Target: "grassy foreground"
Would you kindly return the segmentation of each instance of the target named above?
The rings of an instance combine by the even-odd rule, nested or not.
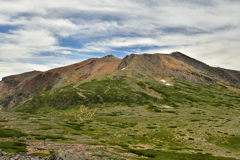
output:
[[[192,83],[177,79],[173,80],[174,86],[167,86],[159,82],[153,81],[136,81],[129,79],[107,79],[99,81],[95,80],[94,81],[66,86],[62,88],[48,90],[26,101],[22,108],[11,111],[1,111],[0,114],[0,138],[4,139],[0,144],[0,148],[5,151],[12,152],[20,152],[28,149],[26,145],[35,142],[41,142],[44,146],[34,149],[52,152],[58,148],[50,148],[45,146],[44,143],[54,143],[74,145],[77,144],[85,144],[106,147],[98,147],[88,150],[96,153],[92,156],[99,157],[106,157],[119,159],[123,158],[128,159],[182,159],[211,159],[215,160],[240,159],[240,122],[239,118],[240,110],[240,93],[232,91],[221,85],[206,85],[198,83]],[[3,147],[9,145],[10,150]]]

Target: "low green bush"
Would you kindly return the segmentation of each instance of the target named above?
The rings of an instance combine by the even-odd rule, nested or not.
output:
[[[8,122],[8,120],[6,120],[0,119],[0,122]]]
[[[177,128],[177,126],[168,126],[168,128]]]
[[[4,142],[0,142],[0,149],[1,149],[6,152],[12,152],[16,153],[28,151],[26,149],[27,145],[24,143],[19,142],[15,142],[3,141]]]
[[[30,155],[34,156],[47,157],[48,157],[52,154],[50,153],[51,154],[38,153],[33,153]]]
[[[26,134],[16,130],[4,128],[0,128],[0,137],[4,138],[7,137],[19,137],[28,136]]]
[[[35,139],[40,140],[46,140],[47,139],[55,141],[56,140],[68,140],[70,139],[62,136],[56,135],[43,135],[35,137]]]

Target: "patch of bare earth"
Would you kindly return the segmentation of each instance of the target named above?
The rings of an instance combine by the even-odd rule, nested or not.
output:
[[[96,152],[96,150],[105,150],[116,154],[122,156],[138,157],[137,155],[130,153],[121,153],[112,148],[106,147],[107,146],[96,145],[78,144],[67,144],[51,142],[46,142],[42,141],[44,142],[27,142],[27,154],[39,153],[50,154],[50,151],[56,151],[60,149],[65,150],[69,152],[73,153],[82,157],[83,158],[88,158],[90,159],[95,157],[93,156]]]

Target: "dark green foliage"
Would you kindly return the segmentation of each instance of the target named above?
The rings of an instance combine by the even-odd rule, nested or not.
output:
[[[105,114],[107,116],[119,116],[124,114],[121,112],[114,112]]]
[[[40,124],[42,127],[38,130],[49,130],[54,129],[54,127],[47,124]]]
[[[202,114],[199,112],[192,112],[189,114]]]
[[[177,126],[168,126],[168,128],[177,128]]]
[[[5,142],[0,142],[0,149],[1,149],[6,152],[14,152],[16,153],[23,152],[27,151],[26,148],[27,145],[24,143],[19,142],[15,142],[3,141]]]
[[[4,138],[5,137],[21,137],[26,136],[26,134],[16,130],[3,128],[0,128],[0,137]]]
[[[24,96],[24,91],[22,90],[16,95],[19,97]]]
[[[70,122],[66,122],[64,126],[66,126],[75,130],[82,130],[82,128],[86,125],[82,122],[80,123]]]
[[[156,129],[158,127],[153,126],[149,126],[145,128],[152,129]]]
[[[52,89],[52,87],[53,86],[49,85],[46,87],[46,91],[48,91]]]
[[[174,111],[164,111],[167,113],[177,113]]]
[[[4,120],[0,119],[0,122],[8,122],[8,120]]]
[[[26,120],[30,118],[28,117],[21,117],[22,120]]]
[[[9,100],[7,98],[3,98],[1,99],[0,100],[0,104],[4,104],[8,102]]]
[[[136,123],[131,123],[117,122],[108,122],[107,125],[114,127],[124,128],[128,128],[133,127],[138,124]]]
[[[190,122],[196,122],[201,120],[198,119],[194,119],[190,120]]]
[[[100,157],[109,157],[107,155],[97,154],[93,154],[93,156]]]
[[[14,96],[12,95],[10,95],[6,97],[0,99],[0,104],[5,104],[11,101],[12,99],[13,101]]]
[[[139,155],[139,156],[143,156],[151,158],[155,158],[159,155],[159,151],[149,149],[147,150],[136,150],[130,149],[129,151],[132,153]]]
[[[44,140],[48,139],[53,141],[60,140],[69,140],[69,138],[66,138],[62,136],[58,135],[38,135],[40,136],[36,136],[35,139],[40,140]]]
[[[144,89],[146,88],[146,84],[142,81],[140,81],[136,83],[138,84],[138,85]]]
[[[47,157],[48,157],[53,154],[49,153],[51,154],[38,153],[33,153],[30,155],[34,156]]]

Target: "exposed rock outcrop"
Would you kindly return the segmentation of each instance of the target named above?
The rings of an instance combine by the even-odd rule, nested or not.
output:
[[[64,150],[60,150],[58,151],[54,154],[51,156],[50,156],[48,160],[85,160],[85,158],[82,158],[77,155]]]
[[[240,73],[239,71],[229,70],[228,69],[212,67],[204,63],[190,57],[182,53],[178,52],[173,52],[171,55],[177,59],[181,60],[186,63],[192,66],[197,69],[202,71],[204,73],[213,76],[217,78],[233,84],[233,85],[240,86]]]
[[[17,153],[19,154],[14,153],[0,152],[0,160],[46,160],[50,159],[46,157],[34,156],[28,155],[25,153]]]
[[[0,152],[0,160],[105,160],[108,158],[83,158],[74,153],[69,152],[61,149],[52,155],[48,157],[44,157],[38,156],[29,155],[23,152],[24,153],[14,153]]]

